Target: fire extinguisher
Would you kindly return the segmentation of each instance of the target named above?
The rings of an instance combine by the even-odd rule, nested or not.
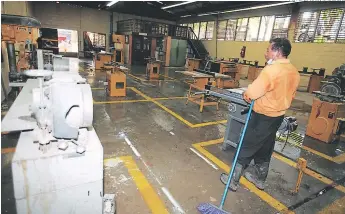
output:
[[[246,47],[247,46],[243,46],[240,53],[241,58],[244,58],[245,57]]]

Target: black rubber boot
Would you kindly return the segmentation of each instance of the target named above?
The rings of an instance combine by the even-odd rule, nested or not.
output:
[[[260,164],[256,164],[248,167],[245,172],[244,175],[245,178],[256,186],[258,189],[263,190],[264,190],[264,185],[268,174],[269,168],[269,162],[267,162]]]
[[[240,164],[236,164],[234,173],[232,178],[230,182],[229,189],[232,191],[236,192],[239,185],[239,181],[241,176],[242,176],[243,170],[244,169],[242,165]],[[226,173],[222,173],[220,177],[221,182],[226,185],[228,180],[228,175]]]

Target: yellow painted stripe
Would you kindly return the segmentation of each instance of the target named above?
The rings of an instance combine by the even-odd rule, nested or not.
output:
[[[160,76],[173,80],[177,80],[174,78],[170,77],[166,75],[159,74]]]
[[[307,169],[304,170],[304,173],[315,178],[316,179],[326,184],[332,184],[334,181],[323,176],[314,171],[307,168]],[[297,166],[297,163],[289,159],[278,154],[274,152],[273,155],[273,157],[295,168],[299,168]],[[338,185],[334,188],[336,189],[344,193],[345,193],[345,187],[341,185]]]
[[[142,81],[143,79],[135,76],[131,74],[126,74],[134,78]]]
[[[173,80],[165,80],[155,79],[151,79],[147,80],[149,79],[144,79],[140,77],[130,74],[127,74],[130,76],[136,79],[147,82],[151,82],[166,81],[175,81]]]
[[[132,177],[136,185],[144,199],[144,200],[150,209],[153,214],[167,214],[169,213],[166,208],[164,204],[148,181],[140,170],[131,156],[125,156],[120,158],[124,163],[124,164],[128,170],[129,173]]]
[[[345,197],[341,197],[343,198],[338,199],[328,206],[321,210],[318,214],[340,214],[345,213]]]
[[[345,162],[345,153],[341,155],[339,155],[337,156],[332,159],[337,163],[340,164]]]
[[[145,94],[134,87],[128,87],[126,88],[130,89],[136,93],[144,98],[146,100],[135,100],[115,101],[94,101],[94,104],[107,104],[122,103],[126,103],[145,102],[149,102],[149,101],[154,103],[167,112],[191,128],[197,128],[206,126],[215,125],[228,122],[226,120],[215,121],[196,124],[192,124],[192,123],[186,120],[181,116],[175,112],[166,107],[162,104],[156,101],[159,100],[179,99],[185,99],[188,97],[177,97],[157,98],[152,98],[146,95]]]
[[[164,110],[169,113],[173,116],[178,119],[182,122],[189,126],[189,127],[193,127],[193,124],[186,120],[176,113],[166,107],[160,103],[156,101],[150,97],[146,95],[137,89],[135,88],[132,89],[132,90],[146,99],[151,101],[160,107]]]
[[[219,138],[221,139],[217,139],[198,143],[193,144],[194,149],[195,148],[206,157],[209,159],[221,168],[223,169],[226,167],[230,167],[209,152],[205,149],[202,147],[206,146],[218,144],[223,142],[224,138]],[[328,185],[333,183],[334,181],[325,177],[314,171],[306,168],[304,173]],[[274,152],[272,156],[277,159],[287,164],[292,167],[296,168],[297,169],[298,168],[297,163],[275,152]],[[345,187],[341,185],[339,185],[335,186],[335,190],[336,189],[344,193],[345,193]],[[286,211],[284,208],[283,210],[279,210],[282,211]]]
[[[333,157],[327,155],[323,153],[317,151],[306,146],[302,146],[302,150],[303,149],[312,153],[321,157],[330,161],[331,161],[335,162]]]
[[[167,100],[182,99],[187,99],[187,97],[166,97],[164,98],[151,98],[154,100]]]
[[[120,100],[118,101],[94,101],[94,104],[111,104],[126,103],[130,103],[145,102],[151,102],[148,100]]]
[[[15,147],[10,147],[12,148],[2,148],[1,151],[2,154],[12,153],[15,152]]]
[[[170,77],[166,75],[161,75],[160,73],[160,77],[161,76],[177,81],[181,81],[182,80],[179,80],[175,78]],[[182,83],[183,82],[189,85],[195,83],[193,82],[184,81],[183,79]]]
[[[281,212],[282,212],[291,214],[295,212],[290,211],[286,212],[287,208],[284,204],[277,200],[267,193],[258,189],[251,183],[243,177],[241,177],[240,182],[240,183],[254,193],[271,206],[277,210]],[[200,146],[201,145],[193,144],[193,147],[196,149],[206,157],[216,164],[219,168],[223,169],[225,172],[229,173],[230,171],[230,166],[229,166],[220,160],[205,149]]]
[[[105,90],[105,88],[90,88],[93,90]]]
[[[224,140],[224,138],[221,138],[213,140],[197,143],[193,144],[194,145],[203,146],[201,147],[206,146],[222,143]]]
[[[330,156],[318,151],[303,145],[303,146],[300,145],[292,142],[288,142],[291,144],[295,146],[310,152],[323,158],[336,163],[339,164],[341,164],[345,162],[345,153],[337,156],[335,157]],[[280,137],[285,140],[286,138],[284,137]]]
[[[149,100],[144,99],[142,100],[126,100],[110,101],[96,101],[94,100],[93,104],[111,104],[124,103],[128,103],[145,102],[152,102]],[[163,97],[161,98],[151,98],[154,100],[170,100],[181,99],[185,99],[188,97]]]
[[[196,124],[195,123],[192,127],[192,128],[196,128],[201,127],[213,125],[222,124],[227,122],[227,120],[222,120],[218,121],[208,122]]]

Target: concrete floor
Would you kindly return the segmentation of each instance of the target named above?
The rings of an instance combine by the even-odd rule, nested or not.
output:
[[[101,81],[105,80],[105,74],[97,71],[95,76],[88,76],[89,61],[81,60],[79,64],[79,71],[93,87],[94,109],[94,126],[104,148],[104,158],[112,158],[105,162],[104,179],[104,192],[116,194],[117,214],[154,213],[180,213],[181,208],[185,213],[197,213],[196,206],[202,202],[209,202],[218,206],[220,202],[224,186],[219,180],[220,174],[229,168],[235,150],[224,151],[220,150],[221,140],[225,131],[224,121],[227,117],[227,106],[222,103],[218,112],[214,106],[205,107],[203,113],[199,113],[199,106],[192,103],[185,105],[184,97],[189,86],[181,80],[186,77],[174,71],[185,68],[161,68],[161,81],[145,81],[145,66],[131,67],[131,75],[127,75],[127,91],[126,98],[111,98],[106,96]],[[284,213],[283,209],[290,207],[318,192],[333,181],[342,179],[345,175],[345,163],[335,163],[331,157],[345,155],[345,145],[344,141],[331,145],[322,143],[307,137],[290,142],[300,146],[288,144],[282,152],[282,142],[276,142],[275,153],[271,163],[265,191],[259,191],[243,179],[241,188],[235,193],[229,192],[224,208],[232,213]],[[291,210],[297,214],[326,213],[345,213],[345,188],[343,179],[336,188],[331,188],[319,196]],[[18,134],[2,135],[2,192],[2,213],[15,213],[15,203],[13,193],[10,164],[13,153],[4,149],[15,147]],[[299,121],[298,133],[304,134],[313,98],[310,94],[299,92],[287,115],[294,115]],[[290,194],[296,182],[298,173],[295,162],[301,156],[308,161],[309,172],[304,175],[299,193],[295,195]],[[249,85],[249,81],[241,81],[241,87]],[[197,155],[194,151],[203,156],[208,162]],[[128,142],[124,140],[123,135],[127,136]],[[200,142],[207,142],[201,146]]]

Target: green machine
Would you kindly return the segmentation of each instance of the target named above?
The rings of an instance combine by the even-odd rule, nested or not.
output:
[[[184,66],[186,61],[187,47],[187,40],[176,39],[172,39],[171,41],[170,58],[170,62],[169,66],[172,67],[180,67]]]

